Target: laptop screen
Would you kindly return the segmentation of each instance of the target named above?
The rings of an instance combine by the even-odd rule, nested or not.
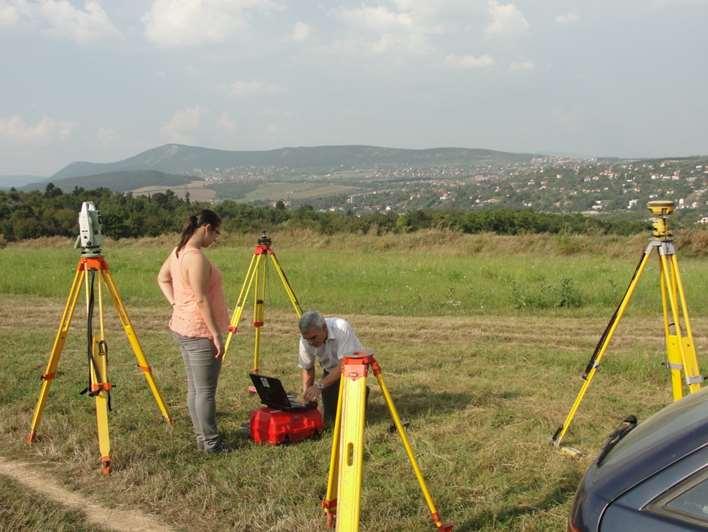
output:
[[[262,375],[251,373],[250,376],[262,403],[270,407],[281,409],[288,409],[292,407],[291,403],[279,379]]]

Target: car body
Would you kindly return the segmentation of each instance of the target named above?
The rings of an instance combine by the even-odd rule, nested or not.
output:
[[[568,532],[627,532],[632,531],[661,532],[708,530],[708,387],[664,408],[631,430],[589,467],[578,489],[568,523]]]

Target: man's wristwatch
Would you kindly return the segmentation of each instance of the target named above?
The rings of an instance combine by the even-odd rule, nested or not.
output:
[[[322,391],[324,389],[324,385],[319,381],[318,381],[314,383],[314,385],[318,390]]]

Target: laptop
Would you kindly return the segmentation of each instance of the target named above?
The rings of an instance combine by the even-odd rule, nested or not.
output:
[[[295,394],[287,394],[280,380],[276,378],[253,373],[249,373],[250,377],[263,404],[271,408],[279,410],[287,411],[312,408],[313,404],[306,404],[297,400]]]

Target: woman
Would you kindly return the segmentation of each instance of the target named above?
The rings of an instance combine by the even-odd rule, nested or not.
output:
[[[203,254],[202,248],[208,247],[218,238],[221,221],[217,213],[204,209],[196,216],[191,216],[184,228],[178,246],[172,251],[163,264],[158,275],[158,283],[164,295],[173,308],[169,326],[180,347],[187,374],[187,403],[199,449],[211,453],[228,452],[218,434],[215,411],[215,396],[224,348],[223,335],[229,325],[221,272]]]

